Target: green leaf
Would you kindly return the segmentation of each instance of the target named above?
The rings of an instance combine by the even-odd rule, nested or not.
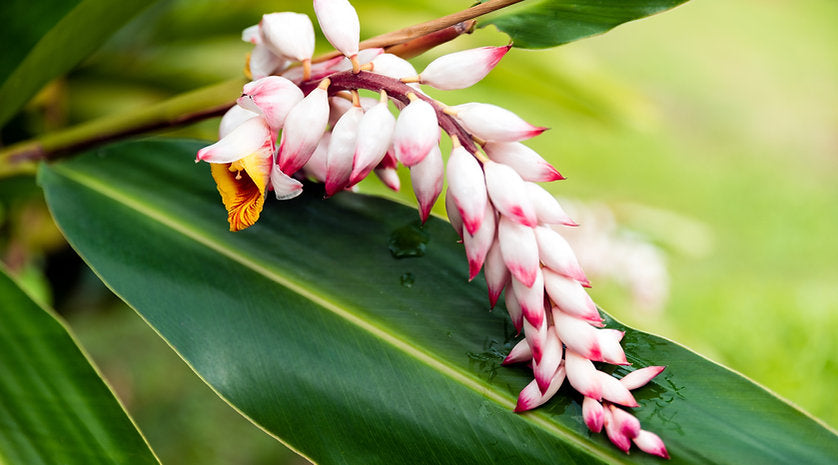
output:
[[[98,48],[109,37],[136,14],[153,3],[147,0],[40,0],[36,1],[18,0],[4,0],[0,5],[0,18],[5,18],[0,33],[0,101],[0,128],[4,125],[16,112],[50,80],[65,73]]]
[[[68,464],[154,464],[159,463],[130,419],[66,329],[51,312],[36,303],[0,268],[0,381],[0,463],[7,465]]]
[[[529,48],[548,48],[605,32],[623,23],[655,14],[685,3],[687,0],[544,0],[529,2],[504,10],[501,14],[479,22],[480,27],[493,24],[501,31],[508,34],[516,47]]]
[[[236,234],[227,231],[226,215],[206,165],[191,162],[201,143],[185,141],[141,141],[115,145],[59,164],[42,166],[39,177],[56,220],[76,250],[117,294],[134,307],[216,392],[269,433],[318,463],[656,463],[659,459],[637,452],[625,456],[602,435],[589,433],[581,419],[580,396],[565,388],[545,407],[522,415],[512,413],[517,393],[532,379],[529,370],[498,365],[515,338],[503,309],[488,310],[485,285],[468,281],[463,251],[448,223],[431,218],[420,237],[424,255],[396,260],[391,250],[393,232],[400,236],[418,217],[416,210],[384,200],[344,192],[324,201],[316,186],[308,186],[305,196],[286,202],[269,201],[258,225]],[[760,387],[674,343],[629,328],[623,341],[634,367],[666,363],[667,371],[635,394],[642,407],[634,410],[645,428],[658,433],[666,441],[674,463],[832,463],[838,454],[838,437],[822,425]]]

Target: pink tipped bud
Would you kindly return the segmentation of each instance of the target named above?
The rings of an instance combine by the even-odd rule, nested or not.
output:
[[[554,307],[552,313],[554,320],[554,327],[557,334],[564,344],[569,348],[591,360],[600,361],[602,357],[597,336],[597,330],[585,321],[565,313]]]
[[[415,195],[419,204],[420,220],[424,223],[429,216],[432,208],[442,190],[444,178],[444,163],[441,152],[438,146],[434,145],[424,160],[414,165],[410,169],[410,173],[411,181]],[[490,229],[494,230],[494,220]],[[466,247],[467,251],[469,247],[467,243]]]
[[[565,368],[567,372],[568,380],[574,389],[586,396],[598,401],[602,400],[602,390],[597,372],[592,362],[587,358],[568,348],[565,352]]]
[[[255,152],[264,152],[270,156],[273,151],[273,140],[270,128],[263,117],[255,117],[246,120],[231,131],[224,137],[212,145],[200,149],[197,153],[196,161],[205,161],[211,163],[231,163]]]
[[[320,182],[325,184],[327,172],[328,152],[331,136],[331,132],[326,132],[319,142],[313,154],[305,165],[303,169],[307,176]]]
[[[602,361],[612,364],[621,365],[629,365],[624,352],[619,342],[624,332],[612,329],[601,329],[597,331],[597,337],[602,356]]]
[[[302,192],[303,187],[302,183],[282,172],[278,166],[279,165],[274,165],[271,171],[270,180],[277,200],[287,200],[299,196]]]
[[[545,403],[558,391],[565,379],[565,371],[563,367],[560,367],[553,377],[547,390],[543,394],[534,379],[520,392],[514,412],[519,413],[533,409]]]
[[[584,397],[582,405],[582,411],[583,419],[590,430],[595,433],[601,432],[604,422],[604,413],[602,404],[596,400],[589,397]]]
[[[665,366],[649,366],[633,371],[625,376],[620,381],[627,389],[631,390],[636,389],[645,385],[664,370]]]
[[[538,222],[542,224],[561,224],[569,226],[578,226],[565,212],[555,198],[548,192],[540,186],[533,183],[525,182],[528,196],[536,211]]]
[[[541,362],[543,358],[549,330],[546,321],[543,321],[541,325],[535,326],[524,319],[523,324],[523,330],[528,344],[531,350],[533,357],[533,361],[537,364]]]
[[[516,299],[521,307],[521,310],[525,319],[535,326],[539,326],[543,323],[545,315],[544,302],[544,287],[542,274],[540,270],[536,272],[536,277],[532,286],[527,286],[513,276],[512,279],[512,291],[515,295]]]
[[[396,79],[414,76],[417,74],[413,66],[407,61],[395,55],[387,53],[384,53],[374,58],[371,62],[373,66],[372,72]]]
[[[546,128],[533,126],[510,111],[494,105],[479,103],[468,103],[450,107],[465,129],[474,135],[487,141],[493,141],[512,142],[532,138],[542,133]]]
[[[614,377],[606,373],[597,370],[596,374],[599,379],[603,399],[622,406],[631,407],[637,407],[638,405],[630,391]]]
[[[514,293],[511,289],[508,289],[504,294],[505,306],[508,314],[517,332],[520,333],[523,328],[523,311]]]
[[[477,160],[462,146],[455,146],[452,151],[447,164],[447,171],[446,175],[449,187],[448,193],[453,199],[463,221],[465,228],[469,233],[474,234],[479,227],[485,212],[488,196],[486,191],[484,174]]]
[[[510,220],[505,216],[501,216],[498,226],[498,239],[504,261],[512,274],[527,287],[533,286],[539,267],[539,259],[538,248],[533,229]]]
[[[583,287],[578,282],[553,272],[548,268],[543,269],[545,289],[553,303],[563,312],[596,325],[600,324],[602,320],[595,305]]]
[[[495,211],[490,204],[487,204],[485,210],[484,217],[479,228],[473,235],[466,231],[463,238],[465,248],[469,265],[469,280],[473,280],[477,275],[482,267],[487,254],[494,241],[496,228]]]
[[[635,438],[641,430],[640,423],[633,415],[628,412],[613,405],[608,405],[609,412],[613,427],[623,435],[629,439]]]
[[[242,40],[249,43],[254,44],[258,44],[262,43],[262,39],[260,33],[260,26],[258,24],[245,28],[242,32]]]
[[[287,116],[282,134],[278,156],[278,163],[284,173],[291,175],[304,166],[313,153],[327,126],[329,113],[327,93],[324,88],[318,87],[309,93],[306,97],[293,107]]]
[[[512,168],[489,160],[483,164],[487,192],[493,204],[501,214],[525,226],[534,227],[537,223],[536,211],[527,195],[524,182]]]
[[[660,437],[653,433],[645,430],[640,430],[635,438],[633,438],[634,443],[638,446],[638,448],[647,453],[661,457],[666,459],[670,458],[665,446]]]
[[[399,114],[393,135],[393,145],[398,159],[406,166],[411,166],[421,161],[429,152],[432,147],[438,143],[440,134],[436,112],[431,104],[419,98],[414,98]]]
[[[604,417],[604,425],[606,433],[610,441],[621,450],[626,453],[628,453],[631,447],[631,439],[621,432],[621,431],[614,419],[610,406],[603,409]]]
[[[383,167],[380,164],[374,171],[377,177],[389,188],[394,191],[398,192],[400,189],[400,179],[397,172],[395,168]]]
[[[226,137],[234,129],[249,119],[250,119],[260,115],[237,105],[234,105],[225,113],[220,122],[219,127],[219,139]]]
[[[335,48],[348,57],[358,54],[359,36],[360,27],[357,13],[353,6],[346,0],[314,0],[313,4],[317,18],[323,33],[327,39]]]
[[[556,169],[532,149],[518,142],[489,142],[483,147],[487,154],[493,161],[507,165],[513,168],[525,181],[536,182],[548,182],[565,179]]]
[[[353,156],[355,151],[358,129],[364,115],[363,110],[359,107],[353,107],[340,118],[333,129],[327,159],[327,171],[325,187],[327,197],[331,196],[349,185],[349,180],[353,165]]]
[[[510,274],[503,260],[499,243],[495,240],[489,250],[484,263],[484,276],[487,284],[490,306],[494,307],[501,293],[510,280]]]
[[[547,331],[547,334],[542,356],[540,362],[534,364],[533,370],[535,379],[542,393],[546,392],[549,386],[553,376],[558,368],[562,359],[563,350],[562,345],[556,336],[554,331]]]
[[[539,226],[534,230],[538,247],[540,259],[544,266],[559,274],[579,282],[587,283],[588,281],[575,255],[568,242],[557,232],[551,228],[543,226]]]
[[[313,26],[308,15],[290,12],[282,12],[263,15],[260,26],[263,42],[272,52],[290,59],[300,61],[310,59],[313,53],[315,40]]]
[[[529,362],[532,358],[532,351],[527,343],[526,339],[521,339],[512,349],[502,363],[504,365],[509,365],[511,364]]]
[[[304,98],[303,93],[294,83],[280,76],[269,76],[249,83],[244,86],[242,95],[236,102],[241,106],[249,110],[263,114],[270,127],[276,132],[283,127],[286,117],[292,108]]]
[[[463,238],[464,227],[463,226],[463,222],[453,197],[451,194],[450,189],[447,188],[445,198],[445,207],[447,216],[452,227],[461,239]]]
[[[461,51],[442,56],[431,62],[420,74],[420,82],[442,90],[449,90],[466,88],[478,82],[486,76],[509,50],[511,45],[499,47],[484,47]]]

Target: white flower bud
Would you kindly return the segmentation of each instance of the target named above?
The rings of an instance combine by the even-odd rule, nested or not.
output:
[[[442,90],[449,90],[466,88],[478,82],[486,76],[509,50],[511,45],[500,47],[484,47],[461,51],[442,56],[431,62],[420,74],[420,82]]]
[[[264,14],[260,26],[263,43],[274,53],[296,61],[310,60],[314,50],[314,33],[313,26],[308,16],[304,14],[289,12]]]
[[[509,142],[532,138],[542,133],[546,128],[533,126],[510,111],[494,105],[481,103],[467,103],[449,108],[467,131],[478,137],[487,141],[502,141]]]
[[[262,113],[270,126],[275,133],[283,127],[286,117],[292,108],[304,98],[303,93],[294,83],[280,76],[269,76],[249,83],[244,86],[242,96],[236,101],[239,105],[249,110]]]
[[[346,0],[314,0],[313,4],[317,18],[323,33],[331,44],[339,51],[348,57],[358,54],[358,50],[360,27],[357,13],[352,5]]]

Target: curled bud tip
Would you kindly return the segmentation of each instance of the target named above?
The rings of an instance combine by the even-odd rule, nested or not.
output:
[[[662,440],[654,433],[644,430],[640,430],[636,437],[633,440],[636,445],[644,452],[664,458],[669,459],[670,457],[666,448]]]
[[[636,389],[645,385],[664,370],[666,366],[649,366],[633,371],[621,379],[619,380],[627,389],[631,390]]]

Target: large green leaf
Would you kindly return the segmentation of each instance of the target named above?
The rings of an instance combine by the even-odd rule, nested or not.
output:
[[[200,143],[181,141],[142,141],[120,144],[41,169],[39,178],[56,221],[79,253],[118,295],[136,309],[221,396],[271,434],[308,457],[320,463],[653,463],[659,459],[639,453],[622,454],[601,435],[588,433],[581,419],[580,398],[567,389],[538,411],[520,415],[511,413],[517,393],[531,378],[526,368],[504,368],[498,365],[514,336],[503,309],[488,310],[484,284],[466,282],[467,268],[454,234],[446,223],[433,218],[425,227],[427,243],[423,257],[396,259],[391,252],[389,240],[418,218],[413,209],[376,198],[344,193],[324,202],[313,185],[305,196],[287,202],[269,202],[258,225],[239,233],[227,232],[226,216],[206,166],[191,162]],[[838,438],[825,427],[753,383],[669,341],[628,328],[624,343],[634,367],[660,363],[670,367],[652,383],[636,392],[641,406],[635,411],[645,427],[662,435],[676,463],[832,463],[838,454]]]
[[[537,1],[533,0],[508,9],[501,14],[479,22],[481,26],[492,24],[510,36],[515,46],[526,48],[545,48],[559,45],[605,32],[623,23],[656,14],[686,2],[686,0],[545,0]]]
[[[159,463],[123,409],[62,324],[48,311],[38,305],[14,283],[4,270],[0,269],[0,463],[5,465],[100,464],[154,464]]]
[[[41,87],[52,79],[65,73],[96,49],[132,17],[153,2],[148,0],[40,0],[36,1],[20,0],[5,0],[0,3],[0,16],[3,20],[3,25],[0,29],[0,100],[0,126],[4,125]]]

